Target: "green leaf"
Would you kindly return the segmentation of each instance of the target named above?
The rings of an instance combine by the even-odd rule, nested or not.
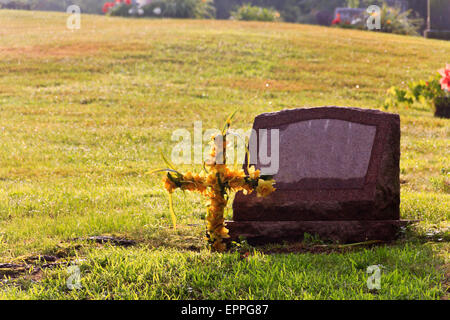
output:
[[[222,135],[225,135],[227,130],[231,125],[231,122],[235,115],[239,109],[239,108],[234,111],[234,112],[229,115],[225,123],[222,131]]]
[[[169,168],[176,171],[175,167],[164,155],[161,149],[159,149],[160,154],[163,160]]]
[[[174,230],[176,230],[176,216],[173,207],[173,198],[171,193],[169,193],[169,206],[170,216]]]
[[[163,169],[159,169],[151,170],[151,171],[144,173],[148,175],[160,172],[173,172],[179,174],[177,175],[182,175],[181,173],[177,171],[172,169],[165,168]]]

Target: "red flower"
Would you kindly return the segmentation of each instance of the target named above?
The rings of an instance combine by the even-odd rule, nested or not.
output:
[[[132,4],[132,0],[124,0],[125,4],[130,5]]]
[[[338,14],[337,12],[336,17],[332,22],[331,24],[333,25],[341,23],[341,16],[339,12]]]
[[[442,90],[449,92],[450,92],[450,64],[446,64],[446,66],[444,69],[440,69],[438,72],[440,73],[442,77],[440,80],[440,82]]]
[[[115,3],[113,2],[106,2],[103,6],[102,11],[104,12],[102,13],[107,13],[110,9],[114,7]]]

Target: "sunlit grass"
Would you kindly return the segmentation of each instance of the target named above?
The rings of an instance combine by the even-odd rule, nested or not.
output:
[[[244,260],[237,254],[212,254],[207,251],[196,253],[170,249],[161,250],[144,248],[136,249],[107,248],[87,253],[84,261],[78,262],[83,276],[81,283],[84,289],[71,291],[67,289],[66,281],[69,274],[63,270],[49,271],[46,277],[39,286],[20,283],[8,291],[0,292],[0,298],[81,299],[274,299],[435,299],[440,297],[442,291],[437,284],[444,279],[433,262],[431,248],[406,244],[402,246],[364,250],[344,255],[335,253],[328,255],[310,254],[266,255],[257,253]],[[373,291],[367,288],[367,267],[375,263],[381,268],[381,289]]]
[[[193,129],[193,121],[202,120],[204,129],[219,127],[231,111],[240,108],[234,127],[250,129],[253,117],[260,113],[294,107],[332,105],[380,109],[389,86],[428,77],[444,65],[450,53],[450,42],[383,34],[303,25],[225,21],[143,20],[82,16],[82,29],[74,32],[66,29],[65,14],[1,10],[0,18],[0,262],[8,262],[21,255],[55,253],[74,242],[75,238],[104,234],[115,234],[138,240],[138,246],[132,249],[102,249],[88,245],[82,253],[88,260],[82,263],[84,290],[69,293],[63,285],[67,276],[64,268],[46,272],[43,280],[35,284],[23,279],[20,286],[0,285],[0,298],[30,297],[41,298],[273,298],[300,299],[331,298],[434,299],[444,296],[440,269],[433,267],[448,262],[448,245],[433,249],[420,238],[421,230],[411,240],[387,247],[328,255],[292,254],[287,256],[258,254],[247,261],[241,261],[233,254],[215,255],[191,250],[203,250],[203,229],[204,205],[200,196],[177,194],[175,201],[180,229],[173,232],[168,217],[167,198],[157,177],[144,175],[149,169],[161,167],[158,148],[170,153],[172,131],[179,128]],[[402,197],[401,214],[403,219],[422,220],[423,228],[448,226],[450,201],[448,190],[450,154],[448,120],[433,118],[431,109],[413,108],[387,111],[399,113],[402,121],[401,160]],[[365,266],[380,263],[387,266],[384,289],[376,295],[364,288]],[[359,270],[352,269],[350,260],[361,261]]]

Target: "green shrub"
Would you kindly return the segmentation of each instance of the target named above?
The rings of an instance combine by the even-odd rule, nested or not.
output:
[[[347,0],[347,7],[352,8],[359,8],[360,6],[360,0]]]
[[[412,106],[415,103],[426,106],[431,108],[433,99],[437,97],[442,96],[442,92],[441,86],[439,81],[441,76],[438,74],[435,76],[430,78],[428,81],[422,80],[417,81],[408,83],[408,87],[404,89],[396,87],[392,87],[388,90],[388,94],[384,104],[384,108],[387,109],[393,108],[395,109],[402,105]]]
[[[381,15],[381,29],[378,31],[389,33],[419,36],[419,31],[423,24],[423,19],[417,17],[415,13],[411,10],[409,10],[402,12],[400,8],[393,7],[389,7],[385,2],[381,8],[380,17]],[[367,30],[366,23],[358,23],[354,24],[349,22],[342,21],[338,18],[332,21],[333,26],[344,28],[362,29]],[[374,18],[375,17],[376,13],[373,13]],[[356,0],[355,5],[359,2]]]
[[[329,24],[333,18],[334,9],[337,7],[346,7],[346,0],[265,0],[247,0],[243,1],[237,0],[215,0],[216,5],[226,2],[227,4],[226,8],[230,8],[247,3],[255,6],[266,7],[266,8],[271,7],[279,12],[282,20],[288,22],[329,25]],[[218,16],[222,16],[219,11],[224,6],[220,6],[218,9]],[[325,16],[326,23],[323,23],[323,16]],[[232,2],[234,5],[230,6]]]
[[[255,21],[280,21],[280,13],[275,10],[271,8],[265,8],[249,5],[243,5],[238,8],[234,11],[231,14],[232,19],[238,20]]]
[[[144,12],[144,16],[150,17],[173,18],[189,18],[193,19],[210,18],[215,18],[215,9],[213,5],[212,0],[157,0],[143,7]]]
[[[403,12],[398,8],[390,7],[383,3],[381,10],[381,32],[400,34],[407,35],[413,35],[418,36],[419,34],[418,30],[420,29],[423,23],[423,19],[415,17],[412,10],[408,10]]]
[[[108,15],[113,16],[119,16],[126,17],[130,16],[130,12],[129,14],[130,9],[132,9],[132,5],[122,4],[118,5],[115,5],[108,13]]]

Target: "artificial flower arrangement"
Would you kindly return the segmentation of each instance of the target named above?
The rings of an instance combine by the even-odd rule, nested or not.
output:
[[[232,192],[243,191],[245,195],[256,191],[258,197],[264,197],[272,193],[276,189],[272,186],[275,182],[271,176],[267,175],[261,175],[260,170],[247,166],[247,173],[242,169],[233,169],[227,166],[226,161],[227,141],[227,137],[231,134],[229,130],[234,112],[227,120],[221,133],[211,137],[211,143],[210,158],[205,162],[203,167],[204,171],[199,174],[194,174],[190,172],[182,173],[175,169],[174,165],[162,155],[163,159],[169,168],[151,171],[150,173],[159,172],[167,172],[163,179],[164,188],[169,192],[169,206],[172,222],[175,229],[176,227],[176,217],[173,209],[172,194],[177,189],[184,191],[198,192],[204,195],[208,199],[206,221],[206,239],[212,251],[221,252],[226,251],[226,245],[223,240],[229,237],[224,218],[224,213],[229,197]],[[247,158],[249,155],[247,148]]]
[[[408,89],[403,89],[396,87],[391,87],[388,91],[388,96],[383,107],[386,109],[392,108],[397,108],[402,105],[406,105],[409,106],[415,103],[418,103],[424,105],[434,106],[436,115],[438,116],[447,114],[446,118],[450,116],[450,64],[447,64],[445,68],[439,70],[435,77],[431,77],[428,81],[422,80],[408,83]]]

